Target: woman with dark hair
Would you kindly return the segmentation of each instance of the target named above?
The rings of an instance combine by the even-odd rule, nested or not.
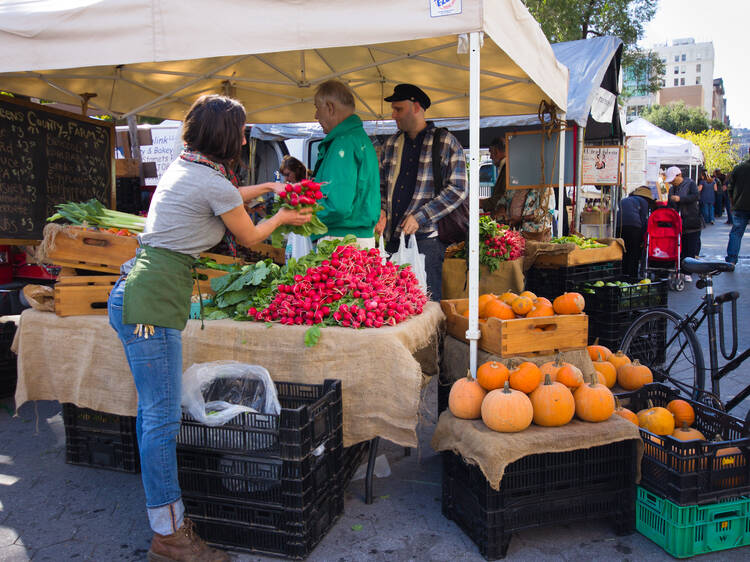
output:
[[[290,155],[285,155],[282,160],[279,170],[280,173],[284,178],[287,183],[296,183],[309,177],[309,171],[301,161]]]
[[[699,180],[698,189],[700,193],[700,204],[701,212],[705,225],[714,224],[714,204],[716,197],[716,192],[717,188],[715,180],[707,174],[706,170],[701,170],[699,174]]]
[[[231,168],[238,162],[244,138],[245,110],[238,101],[223,96],[207,95],[198,99],[188,111],[183,128],[184,149],[160,180],[153,196],[136,258],[123,265],[122,275],[111,292],[108,304],[109,320],[122,342],[138,393],[138,408],[136,426],[148,517],[154,535],[148,555],[150,562],[194,560],[216,562],[230,560],[225,553],[210,548],[195,534],[191,522],[185,517],[177,475],[176,442],[181,416],[182,349],[181,333],[188,320],[193,285],[192,270],[196,257],[219,242],[227,231],[242,245],[248,246],[262,241],[282,224],[300,225],[310,221],[310,214],[284,209],[257,227],[249,217],[243,203],[264,193],[284,189],[284,183],[239,187]]]

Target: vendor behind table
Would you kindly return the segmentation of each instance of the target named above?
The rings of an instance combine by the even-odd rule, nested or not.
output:
[[[269,183],[239,187],[233,169],[237,163],[244,143],[245,110],[237,100],[217,95],[206,95],[199,98],[187,112],[183,129],[185,148],[161,178],[153,196],[137,257],[132,264],[124,264],[123,276],[114,287],[108,301],[109,320],[122,342],[134,380],[138,396],[136,427],[149,522],[154,534],[148,556],[148,560],[187,560],[224,561],[229,559],[225,553],[210,548],[196,535],[191,523],[185,516],[177,475],[176,440],[181,418],[182,332],[188,320],[192,290],[192,265],[199,254],[215,245],[227,234],[240,245],[249,246],[264,241],[279,225],[302,225],[310,220],[310,213],[284,209],[265,221],[255,226],[243,205],[262,194],[283,189],[285,184]]]

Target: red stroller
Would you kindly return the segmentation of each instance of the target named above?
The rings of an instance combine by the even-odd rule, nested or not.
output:
[[[684,290],[684,280],[680,272],[681,239],[682,225],[681,217],[677,211],[668,207],[658,207],[650,215],[647,223],[646,246],[646,271],[668,276],[670,289],[680,291]]]

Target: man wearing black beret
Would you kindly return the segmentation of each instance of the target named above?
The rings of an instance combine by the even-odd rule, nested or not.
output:
[[[466,163],[463,148],[456,138],[445,129],[436,129],[433,123],[425,120],[425,110],[431,106],[430,98],[417,86],[410,84],[397,84],[392,95],[384,99],[392,104],[392,116],[400,131],[386,140],[383,147],[380,164],[381,198],[381,216],[374,230],[385,237],[387,252],[397,252],[401,233],[416,234],[419,250],[424,255],[428,289],[433,300],[439,301],[441,297],[442,267],[447,243],[454,241],[439,237],[438,222],[452,213],[464,212],[468,220]],[[437,187],[433,159],[439,168]]]

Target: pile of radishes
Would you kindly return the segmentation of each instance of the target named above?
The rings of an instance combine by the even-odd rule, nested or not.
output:
[[[389,262],[384,262],[377,249],[361,250],[353,246],[338,246],[328,259],[322,260],[319,265],[309,268],[304,275],[295,275],[293,284],[280,284],[276,286],[277,294],[265,309],[249,308],[248,316],[258,321],[277,322],[287,325],[337,325],[354,328],[366,327],[377,328],[386,325],[394,325],[422,312],[428,299],[410,267],[399,267]]]

